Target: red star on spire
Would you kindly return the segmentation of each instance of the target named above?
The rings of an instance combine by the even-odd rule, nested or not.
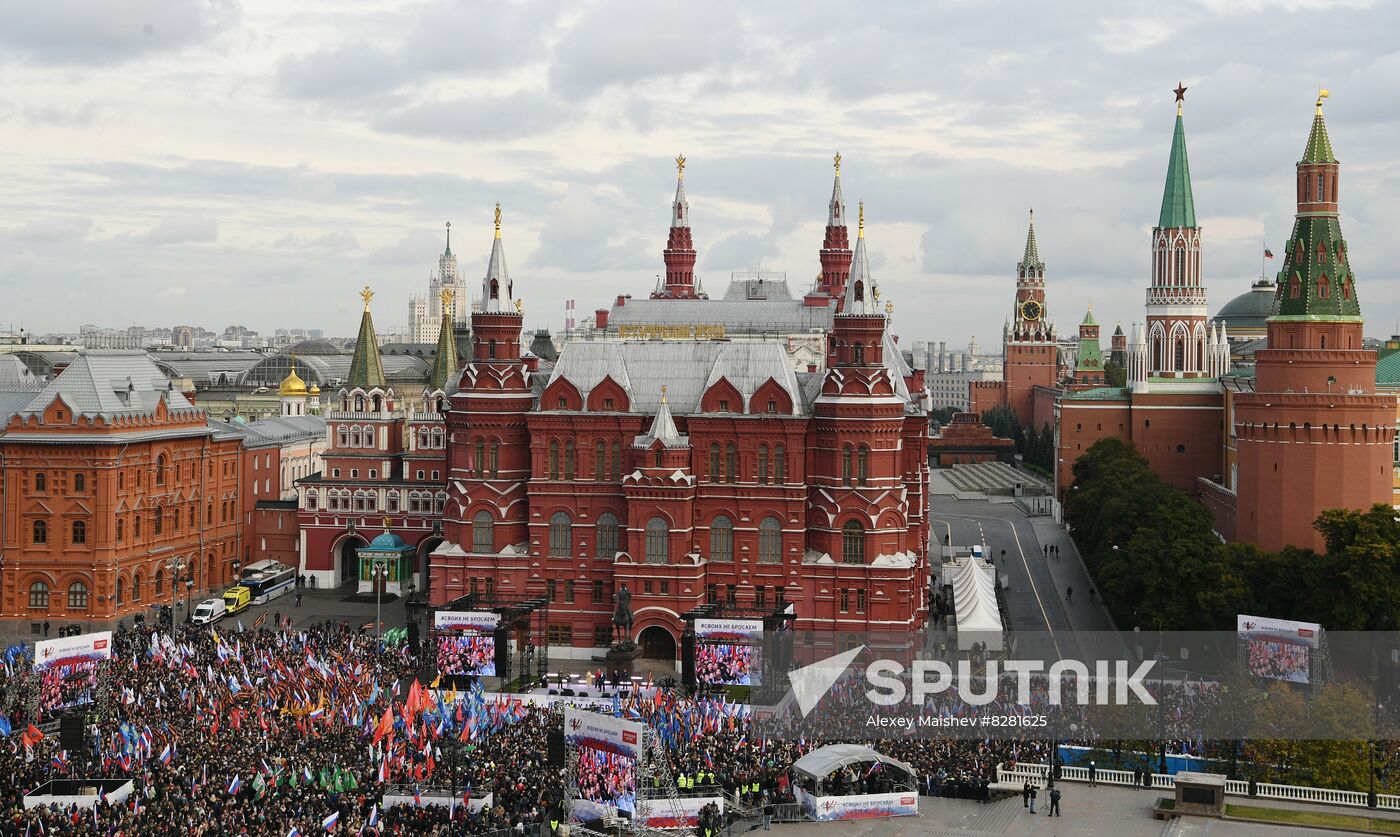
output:
[[[1188,88],[1183,85],[1179,82],[1177,87],[1174,91],[1176,98],[1176,102],[1181,103],[1184,99],[1184,94]]]

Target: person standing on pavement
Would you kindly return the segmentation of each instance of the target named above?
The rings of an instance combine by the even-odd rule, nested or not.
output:
[[[1029,792],[1029,813],[1033,815],[1037,812],[1035,808],[1037,797],[1037,785],[1031,784]]]
[[[1022,791],[1023,803],[1023,808],[1029,807],[1029,801],[1031,797],[1031,785],[1029,780],[1025,780]]]
[[[1061,789],[1055,788],[1050,791],[1049,797],[1050,803],[1047,816],[1060,816],[1060,809]]]
[[[1072,586],[1067,586],[1066,591],[1066,602],[1071,602],[1073,590]]]
[[[1091,760],[1088,767],[1088,783],[1090,787],[1096,786],[1096,766],[1095,762]]]

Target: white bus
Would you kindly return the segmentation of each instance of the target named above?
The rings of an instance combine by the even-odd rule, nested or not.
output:
[[[242,570],[241,584],[249,588],[252,594],[252,603],[258,605],[264,604],[294,589],[296,584],[297,574],[296,569],[276,561],[267,560],[258,562]]]

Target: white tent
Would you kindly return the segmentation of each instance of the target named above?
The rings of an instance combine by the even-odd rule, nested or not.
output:
[[[983,642],[988,650],[998,651],[1003,648],[1003,626],[996,600],[994,569],[980,561],[968,558],[959,560],[952,571],[952,585],[959,650],[969,650],[974,642]]]
[[[795,773],[812,779],[821,780],[839,768],[855,764],[877,762],[897,768],[913,780],[917,775],[912,766],[902,761],[861,745],[847,743],[824,745],[803,756],[793,763],[792,768]]]

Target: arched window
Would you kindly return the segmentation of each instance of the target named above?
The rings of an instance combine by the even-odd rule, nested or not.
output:
[[[843,484],[849,486],[852,482],[852,449],[849,445],[844,447],[842,452],[841,475]]]
[[[124,519],[118,517],[115,522],[115,539],[118,541],[122,541],[124,537]]]
[[[856,470],[857,483],[862,486],[867,485],[868,481],[868,465],[869,451],[867,447],[862,445],[857,453]]]
[[[781,544],[782,538],[781,523],[776,517],[768,516],[763,519],[759,526],[759,541],[758,545],[759,563],[779,563],[781,559]]]
[[[318,509],[318,492],[313,489],[307,491],[306,498],[306,509],[314,511]]]
[[[477,437],[474,442],[473,449],[473,468],[478,475],[483,475],[487,472],[485,456],[485,444],[483,438]]]
[[[620,478],[622,473],[622,453],[620,441],[614,441],[612,444],[612,465],[610,473],[610,478]]]
[[[853,348],[853,362],[858,365],[864,364],[864,344],[857,342]]]
[[[842,531],[842,562],[848,564],[865,564],[865,530],[862,524],[856,520],[851,520],[844,525]]]
[[[1296,273],[1291,279],[1289,285],[1289,297],[1292,299],[1298,299],[1301,295],[1301,285],[1299,276]]]
[[[163,532],[163,523],[164,515],[162,509],[157,508],[153,510],[153,533],[160,536]]]
[[[732,484],[737,481],[737,446],[733,443],[726,444],[725,455],[725,481]]]
[[[566,558],[570,556],[572,549],[572,519],[566,512],[561,511],[556,513],[550,518],[549,529],[549,556]]]
[[[547,465],[548,477],[551,481],[559,479],[559,443],[557,439],[551,439],[548,444],[548,456]]]
[[[660,517],[652,517],[647,523],[645,531],[645,555],[647,563],[658,564],[665,564],[669,562],[669,526],[666,520]]]
[[[780,485],[786,483],[786,458],[785,447],[780,444],[774,447],[774,466],[775,482]]]
[[[85,474],[79,473],[74,475],[73,480],[73,487],[75,491],[80,492],[85,491]]]
[[[29,588],[29,607],[32,609],[47,609],[49,606],[49,589],[47,584],[42,581],[34,581]]]
[[[48,532],[47,521],[43,520],[34,520],[32,526],[32,543],[38,545],[47,544]]]
[[[141,523],[142,521],[141,515],[137,514],[134,518],[133,523],[133,537],[137,538],[141,537],[142,529]]]
[[[709,560],[719,562],[732,562],[734,557],[733,550],[733,523],[727,516],[716,516],[711,525],[710,532]]]
[[[1185,367],[1185,339],[1178,337],[1174,342],[1174,371],[1182,371]]]
[[[480,510],[472,517],[472,551],[476,553],[494,553],[494,518],[487,510]]]
[[[495,359],[497,356],[496,339],[490,339],[488,345],[488,359]]]
[[[157,458],[155,468],[155,484],[159,486],[165,484],[166,477],[165,473],[167,462],[166,458],[164,454],[160,454]]]
[[[1186,251],[1184,245],[1179,243],[1175,251],[1176,259],[1174,284],[1179,285],[1186,285]]]
[[[42,473],[36,473],[34,476],[34,490],[37,492],[42,492],[46,491],[46,474]]]
[[[607,560],[612,560],[618,550],[618,518],[611,513],[605,513],[598,518],[596,525],[596,557]]]
[[[116,581],[115,590],[115,598],[116,604],[120,605],[124,603],[125,579],[119,576]]]
[[[606,443],[600,439],[595,444],[594,481],[602,481],[611,477],[606,472],[607,455]]]
[[[67,604],[69,610],[85,610],[88,606],[89,591],[87,585],[79,580],[69,584],[67,596],[68,601]]]
[[[1320,276],[1317,287],[1317,295],[1319,299],[1327,299],[1330,295],[1330,282],[1327,276],[1324,274]]]
[[[564,479],[572,481],[576,478],[576,454],[574,442],[571,440],[566,440],[564,454]]]
[[[71,529],[72,535],[72,544],[86,544],[86,523],[83,521],[73,521]]]
[[[712,482],[720,482],[720,450],[718,442],[712,442],[709,453],[709,477]]]
[[[769,457],[769,448],[767,444],[760,444],[758,455],[758,482],[766,485],[769,481],[770,462]]]

